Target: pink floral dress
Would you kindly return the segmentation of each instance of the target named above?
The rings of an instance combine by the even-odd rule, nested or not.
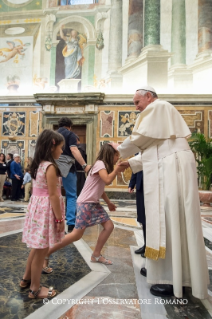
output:
[[[27,210],[23,232],[22,241],[27,244],[27,247],[32,248],[42,249],[53,246],[61,241],[64,236],[64,232],[57,233],[56,230],[55,216],[52,209],[50,202],[47,184],[46,175],[46,171],[48,166],[52,164],[51,162],[42,162],[39,166],[37,171],[36,180],[33,180],[33,192],[28,205]],[[61,178],[58,177],[57,189],[60,197],[60,205],[63,217],[64,217],[65,208],[63,199],[61,195]]]

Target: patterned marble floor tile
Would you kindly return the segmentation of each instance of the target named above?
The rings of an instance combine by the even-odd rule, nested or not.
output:
[[[26,245],[21,242],[22,233],[12,235],[3,237],[0,238],[0,301],[0,319],[21,319],[43,306],[43,300],[32,300],[28,298],[28,289],[20,289],[19,283],[24,271],[27,258],[30,250],[26,248]],[[53,286],[57,291],[59,293],[63,291],[79,280],[90,272],[90,269],[87,264],[77,250],[74,245],[70,245],[57,252],[51,257],[50,264],[54,270],[51,275],[42,275],[41,282],[45,287]]]
[[[136,227],[137,229],[138,225],[136,219],[132,218],[127,218],[115,217],[111,217],[112,221],[113,221],[117,223],[119,223],[123,225]]]
[[[85,304],[79,305],[74,306],[62,316],[61,315],[60,319],[94,319],[98,318],[105,319],[140,319],[141,317],[139,304],[137,299],[132,300],[127,302],[133,302],[129,305],[125,304],[121,304],[121,301],[117,299],[113,299],[105,296],[103,298],[87,296],[82,298],[82,302],[85,302]],[[90,302],[90,304],[86,304],[86,302]],[[86,313],[86,318],[85,316]]]
[[[24,224],[24,218],[19,218],[21,219],[12,219],[9,221],[7,221],[1,220],[0,225],[0,234],[1,234],[13,231],[22,229]]]

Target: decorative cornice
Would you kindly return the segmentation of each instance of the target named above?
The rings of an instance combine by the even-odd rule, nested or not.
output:
[[[72,94],[64,93],[49,93],[34,94],[34,97],[38,103],[44,106],[45,105],[53,105],[55,106],[60,105],[68,106],[66,105],[72,106],[70,105],[76,106],[80,105],[97,104],[102,104],[104,99],[105,95],[104,93],[92,92],[93,93],[88,92],[90,93],[70,93]]]

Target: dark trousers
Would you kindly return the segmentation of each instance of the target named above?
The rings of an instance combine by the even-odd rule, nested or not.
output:
[[[143,230],[144,242],[144,246],[146,246],[146,224],[145,211],[144,200],[144,196],[143,191],[137,190],[136,191],[136,197],[137,215],[137,221],[143,225]]]
[[[19,180],[15,178],[13,179],[12,180],[12,191],[11,200],[18,200],[20,198],[21,190],[22,180]]]
[[[85,172],[83,170],[82,172],[78,171],[77,172],[77,197],[79,196],[84,186],[86,180],[85,176]]]
[[[136,198],[137,214],[137,221],[143,225],[147,224],[146,223],[145,212],[144,200],[144,196],[143,191],[139,190],[136,190]]]

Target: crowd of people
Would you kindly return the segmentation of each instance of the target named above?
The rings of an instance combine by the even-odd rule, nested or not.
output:
[[[208,297],[207,287],[209,280],[204,242],[201,223],[195,159],[189,147],[187,140],[191,133],[182,117],[170,103],[159,99],[154,89],[150,87],[142,87],[136,91],[133,100],[137,110],[141,112],[137,120],[131,136],[125,139],[121,145],[113,143],[103,144],[95,161],[92,166],[87,164],[86,158],[78,148],[79,138],[71,131],[72,121],[68,118],[60,118],[58,132],[46,129],[38,136],[34,157],[29,169],[25,172],[24,182],[20,182],[22,178],[20,167],[20,157],[14,154],[14,160],[10,165],[11,177],[15,182],[12,198],[17,199],[18,187],[25,185],[25,190],[29,189],[29,172],[33,181],[32,194],[27,210],[22,240],[31,250],[28,257],[24,274],[20,284],[21,289],[29,288],[28,298],[47,298],[55,296],[56,292],[52,287],[48,288],[40,285],[41,273],[52,273],[53,269],[49,267],[49,257],[56,251],[81,238],[86,228],[95,225],[101,224],[103,228],[98,237],[97,242],[91,257],[91,262],[101,263],[111,265],[112,261],[102,256],[101,251],[113,230],[114,226],[108,214],[100,203],[100,197],[105,201],[110,211],[114,211],[116,207],[107,196],[104,190],[106,185],[110,185],[119,173],[130,167],[133,173],[128,190],[131,194],[136,186],[136,195],[138,222],[142,224],[145,245],[134,252],[146,258],[146,266],[141,269],[141,274],[147,278],[147,282],[152,285],[150,289],[151,294],[162,297],[174,296],[182,299],[184,287],[191,287],[193,296],[200,299],[204,299]],[[77,190],[77,173],[87,173],[87,178],[79,178],[81,190]],[[1,172],[6,172],[8,166],[4,164],[4,156],[0,155],[0,166]],[[64,203],[61,193],[61,184],[66,190],[66,213]],[[65,235],[65,219],[68,226],[68,233]],[[124,159],[136,155],[128,160],[119,160],[120,156]],[[80,165],[76,169],[76,162]]]
[[[31,183],[30,166],[31,161],[32,163],[32,158],[28,156],[27,163],[27,167],[24,169],[21,164],[21,158],[19,154],[15,153],[16,154],[8,153],[5,157],[5,153],[0,153],[0,200],[1,202],[5,201],[3,200],[4,189],[9,190],[9,192],[6,192],[6,198],[10,197],[11,201],[21,201],[28,202],[31,192]]]

